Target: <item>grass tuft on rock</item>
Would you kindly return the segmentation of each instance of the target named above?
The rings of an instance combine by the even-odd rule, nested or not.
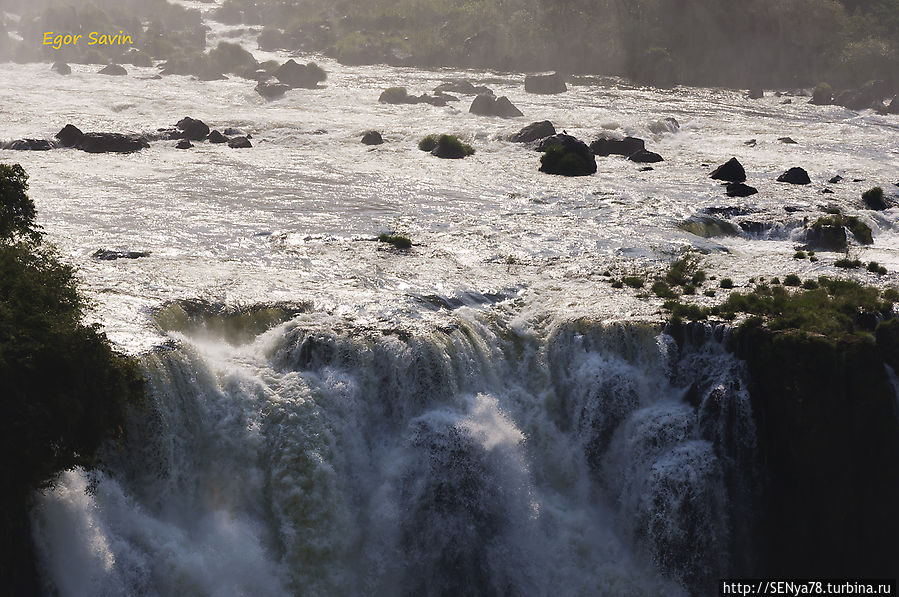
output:
[[[407,250],[411,248],[412,242],[409,238],[401,235],[392,235],[385,233],[383,233],[378,236],[378,241],[389,244],[401,250]]]

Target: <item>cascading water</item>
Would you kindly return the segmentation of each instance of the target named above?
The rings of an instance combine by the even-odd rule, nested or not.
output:
[[[200,330],[168,332],[174,342],[144,358],[152,399],[146,411],[135,413],[128,444],[108,457],[109,469],[92,477],[73,471],[34,510],[35,535],[47,589],[60,595],[659,595],[694,594],[736,564],[736,542],[749,540],[734,523],[751,512],[751,468],[740,466],[754,449],[754,433],[741,363],[726,353],[712,329],[704,341],[678,345],[657,327],[640,323],[607,325],[583,319],[545,322],[532,328],[508,324],[492,311],[460,308],[447,326],[416,330],[379,329],[307,312],[240,345]]]

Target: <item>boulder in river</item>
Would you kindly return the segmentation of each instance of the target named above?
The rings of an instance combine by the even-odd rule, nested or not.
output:
[[[252,146],[251,141],[246,137],[242,136],[240,137],[236,137],[228,141],[228,146],[231,148],[251,148]]]
[[[361,140],[361,143],[367,145],[379,145],[384,143],[382,136],[379,131],[373,130],[369,130],[364,133]]]
[[[637,152],[645,150],[645,142],[641,139],[633,137],[626,137],[619,139],[612,137],[607,134],[603,134],[592,143],[590,147],[594,154],[599,156],[618,155],[629,157]]]
[[[829,84],[825,83],[820,83],[815,88],[812,95],[812,99],[808,103],[815,105],[830,105],[834,103],[833,90]]]
[[[130,134],[110,133],[84,133],[79,139],[76,145],[77,148],[89,153],[129,153],[139,151],[149,147],[149,144],[143,136]]]
[[[596,161],[593,153],[585,143],[568,134],[558,134],[544,140],[544,153],[540,160],[541,165],[539,170],[544,173],[568,176],[584,176],[594,174],[597,170]]]
[[[806,171],[799,167],[792,167],[777,178],[777,182],[784,182],[792,184],[803,185],[810,184],[811,181]]]
[[[755,194],[759,191],[753,187],[740,182],[734,182],[726,184],[726,195],[730,197],[747,197]]]
[[[642,149],[628,156],[628,160],[638,163],[656,163],[664,161],[662,157],[657,153]]]
[[[175,146],[176,149],[183,150],[193,148],[194,146],[189,140],[185,139],[181,139]]]
[[[134,259],[146,257],[150,255],[150,251],[120,251],[103,249],[99,249],[92,254],[92,258],[105,261],[110,261],[120,259]]]
[[[114,64],[110,64],[97,72],[100,74],[115,76],[123,76],[128,74],[126,69],[120,65]]]
[[[542,94],[555,94],[567,92],[567,87],[563,76],[557,72],[550,73],[526,75],[525,80],[525,91],[529,93]]]
[[[758,87],[754,87],[749,89],[748,95],[749,99],[760,99],[764,97],[764,90]]]
[[[431,155],[444,159],[461,159],[466,157],[475,153],[474,149],[469,145],[462,142],[455,136],[443,134],[438,137],[436,141],[436,146],[430,151]]]
[[[729,182],[745,182],[746,178],[745,170],[738,160],[734,157],[729,160],[714,170],[710,176],[712,179],[721,180]]]
[[[189,117],[185,117],[176,124],[177,128],[183,131],[183,138],[195,141],[200,141],[206,138],[210,131],[209,127],[205,123],[200,120]]]
[[[255,88],[256,92],[267,99],[272,99],[283,95],[292,88],[288,85],[283,83],[276,83],[263,81],[259,81]]]
[[[282,65],[274,72],[274,76],[282,83],[294,88],[307,88],[311,89],[317,87],[319,83],[325,81],[327,76],[324,70],[316,64],[311,62],[305,65],[297,63],[292,58]]]
[[[72,124],[68,124],[56,134],[56,137],[60,142],[63,147],[75,147],[83,135],[83,132]]]
[[[506,118],[523,116],[522,112],[516,108],[508,98],[504,96],[497,98],[493,95],[481,94],[476,96],[471,105],[469,112],[474,114],[486,116],[494,116]]]
[[[657,135],[665,133],[677,133],[680,129],[679,121],[672,117],[666,117],[648,124],[649,131]]]
[[[71,67],[67,63],[63,62],[56,62],[52,65],[51,69],[61,75],[67,75],[71,74]]]
[[[475,95],[484,94],[493,95],[493,91],[489,88],[485,86],[476,86],[469,81],[465,80],[457,80],[446,82],[439,85],[434,89],[434,94],[454,93],[462,95]]]
[[[211,143],[216,144],[227,143],[229,139],[217,130],[212,130],[209,134],[207,140]]]
[[[512,136],[510,140],[517,143],[527,143],[539,140],[556,134],[555,126],[549,121],[535,122],[523,128],[517,133]]]
[[[43,139],[19,139],[0,145],[0,148],[9,150],[30,151],[44,151],[56,148],[56,143]]]

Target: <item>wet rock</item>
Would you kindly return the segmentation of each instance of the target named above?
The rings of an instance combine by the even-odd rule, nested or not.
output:
[[[482,94],[493,95],[493,91],[489,88],[485,86],[475,86],[470,81],[464,80],[457,80],[439,84],[434,90],[435,94],[455,93],[463,95],[478,95]]]
[[[781,102],[781,105],[791,105],[793,102],[793,100],[791,99],[786,99]]]
[[[779,140],[778,141],[785,144],[797,144],[797,142],[790,137],[782,137],[777,139]]]
[[[746,142],[745,140],[744,145],[751,147],[755,147],[757,145],[757,141],[756,139],[752,139],[747,141]]]
[[[292,88],[288,85],[283,83],[275,83],[263,81],[259,81],[254,89],[257,93],[267,99],[272,99],[283,95]]]
[[[378,102],[383,103],[392,104],[396,105],[401,104],[415,104],[424,103],[439,107],[445,106],[448,100],[446,96],[439,95],[435,96],[424,94],[420,96],[410,95],[405,87],[393,87],[383,91],[379,97]]]
[[[89,153],[129,153],[139,151],[149,147],[149,144],[145,138],[139,135],[130,135],[115,133],[84,133],[79,139],[75,147]]]
[[[620,155],[628,157],[638,152],[645,150],[645,142],[641,139],[633,137],[626,137],[619,139],[605,135],[602,135],[590,144],[590,148],[596,155],[604,157],[610,155]]]
[[[324,70],[313,62],[305,65],[297,63],[292,58],[286,62],[274,72],[274,76],[282,83],[288,85],[293,88],[316,88],[318,84],[326,80],[327,76]]]
[[[190,141],[186,139],[181,139],[175,146],[175,148],[178,149],[183,150],[193,148],[194,146]]]
[[[236,128],[232,127],[227,127],[223,132],[225,136],[231,137],[234,136],[246,136],[248,139],[253,137],[241,129]]]
[[[649,130],[654,134],[675,133],[681,129],[679,123],[674,117],[666,117],[648,125]]]
[[[147,251],[120,251],[101,249],[99,249],[91,255],[94,258],[100,260],[108,261],[120,259],[134,259],[148,257],[151,253]]]
[[[384,142],[381,134],[377,131],[373,130],[369,130],[364,133],[361,140],[361,143],[367,145],[379,145]]]
[[[753,187],[740,182],[735,182],[726,184],[726,195],[732,197],[747,197],[755,194],[759,191]]]
[[[846,230],[842,225],[835,223],[817,223],[806,230],[806,243],[811,249],[840,252],[846,249],[848,241]]]
[[[44,151],[52,149],[56,147],[55,143],[44,139],[21,139],[9,142],[2,145],[2,149],[25,151]]]
[[[664,161],[662,157],[658,154],[644,149],[636,152],[628,156],[628,160],[638,163],[656,163]]]
[[[812,97],[809,103],[815,105],[829,105],[833,104],[833,89],[827,83],[822,83],[815,87]]]
[[[677,225],[680,229],[700,237],[705,238],[728,236],[739,236],[739,230],[737,226],[732,223],[717,217],[706,215],[696,214]]]
[[[115,64],[111,64],[98,71],[98,74],[101,74],[113,76],[123,76],[128,74],[126,69],[119,65]]]
[[[836,175],[831,178],[827,181],[831,184],[836,184],[844,180],[842,176],[838,175]]]
[[[524,116],[511,102],[508,98],[504,96],[497,98],[492,95],[481,94],[476,96],[471,105],[469,112],[474,114],[486,116],[494,116],[506,118]]]
[[[710,176],[712,179],[721,180],[729,182],[745,182],[746,178],[745,169],[735,157],[729,160],[714,170]]]
[[[209,127],[205,123],[200,120],[189,117],[185,117],[176,124],[177,128],[183,132],[183,137],[189,140],[200,141],[206,138],[210,131]]]
[[[899,96],[894,96],[887,108],[887,114],[894,115],[899,115]]]
[[[525,80],[525,91],[529,93],[542,94],[555,94],[567,92],[567,87],[563,77],[557,72],[551,73],[526,75]]]
[[[60,142],[63,147],[72,147],[76,145],[83,135],[83,132],[73,125],[72,124],[68,124],[56,134],[56,137]]]
[[[834,191],[828,188],[823,188],[821,191],[822,194],[834,194]]]
[[[764,97],[764,91],[760,88],[751,88],[748,93],[749,99],[760,99]]]
[[[644,172],[653,171],[654,169],[654,168],[650,166],[646,166],[639,169],[640,172]]]
[[[539,140],[556,134],[555,126],[549,121],[535,122],[523,128],[517,133],[512,136],[510,140],[517,143],[527,143]]]
[[[594,154],[585,143],[568,134],[558,134],[544,140],[540,145],[545,147],[541,162],[540,171],[546,173],[567,176],[583,176],[595,173],[597,169]]]
[[[52,65],[51,69],[61,75],[67,75],[71,74],[71,67],[67,63],[63,62],[56,62]]]
[[[208,137],[208,142],[215,144],[227,143],[229,139],[217,130],[212,130]]]
[[[810,184],[811,181],[807,173],[804,169],[797,167],[792,167],[777,178],[777,182],[784,182],[792,184],[801,185]]]
[[[229,140],[227,145],[231,148],[251,148],[252,146],[250,141],[247,137],[241,136]]]

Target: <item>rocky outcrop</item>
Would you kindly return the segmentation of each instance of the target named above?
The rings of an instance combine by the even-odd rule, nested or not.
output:
[[[147,257],[152,253],[145,251],[120,251],[103,249],[99,249],[91,255],[93,258],[104,261],[110,261],[120,259],[135,259]]]
[[[185,139],[180,139],[175,146],[176,149],[183,150],[193,148],[194,146],[189,140]]]
[[[273,99],[284,95],[291,87],[283,83],[276,83],[263,81],[259,81],[254,89],[258,94],[268,99]]]
[[[395,104],[417,104],[424,103],[438,107],[445,106],[448,100],[448,96],[437,95],[433,96],[426,94],[420,96],[410,95],[405,87],[393,87],[385,90],[380,95],[378,100],[380,103]]]
[[[439,84],[434,90],[434,94],[454,93],[462,95],[478,95],[482,94],[493,95],[493,91],[489,88],[485,86],[476,86],[469,81],[465,80],[457,80]]]
[[[61,75],[67,75],[71,74],[71,67],[67,63],[63,62],[56,62],[52,65],[51,69]]]
[[[628,156],[628,160],[638,163],[656,163],[664,161],[662,157],[657,153],[642,149]]]
[[[830,105],[834,103],[833,92],[831,86],[825,83],[821,83],[815,87],[812,95],[812,99],[808,103],[815,105]]]
[[[558,134],[543,140],[544,154],[540,159],[541,165],[539,170],[544,173],[567,176],[584,176],[594,174],[597,170],[596,162],[593,153],[585,143],[568,134]]]
[[[564,77],[557,72],[550,73],[526,75],[525,80],[525,91],[529,93],[540,94],[557,94],[566,92],[567,88]]]
[[[115,64],[111,64],[98,71],[98,74],[101,74],[113,76],[123,76],[128,74],[127,70],[123,67],[119,65]]]
[[[68,124],[55,135],[62,147],[74,147],[83,136],[83,132],[72,124]]]
[[[679,121],[672,117],[666,117],[648,124],[649,131],[654,134],[659,135],[665,133],[677,133],[680,129]]]
[[[273,74],[280,82],[293,88],[316,88],[318,84],[326,80],[327,76],[324,70],[314,63],[304,65],[290,59],[277,69]]]
[[[638,152],[645,150],[645,142],[641,139],[633,137],[615,138],[608,135],[602,135],[590,144],[590,148],[594,154],[600,156],[619,155],[629,157]]]
[[[209,134],[207,140],[211,143],[216,144],[227,143],[229,139],[217,130],[212,130]]]
[[[143,136],[130,134],[108,133],[84,133],[78,141],[75,147],[89,153],[127,153],[136,152],[149,147],[149,144]]]
[[[745,182],[746,178],[745,170],[738,160],[734,157],[714,170],[709,176],[713,179],[731,182]]]
[[[183,138],[188,140],[197,141],[204,140],[210,132],[210,128],[205,123],[200,120],[189,117],[185,117],[176,124],[177,128],[183,132]]]
[[[777,178],[777,182],[784,182],[799,185],[806,185],[811,183],[808,173],[803,169],[799,167],[792,167]]]
[[[516,108],[508,98],[504,96],[497,98],[492,95],[480,94],[473,101],[470,107],[469,112],[473,114],[506,118],[523,116],[522,112]]]
[[[726,195],[730,197],[747,197],[755,194],[759,191],[753,187],[740,182],[734,182],[726,184]]]
[[[379,145],[384,143],[382,136],[378,131],[374,130],[369,130],[364,133],[361,140],[361,143],[367,145]]]
[[[21,139],[8,142],[9,143],[0,144],[0,148],[9,150],[28,151],[44,151],[54,149],[57,145],[51,141],[43,139]]]
[[[510,140],[517,143],[528,143],[542,139],[556,134],[555,126],[549,121],[535,122],[523,128],[517,133],[512,136]]]
[[[243,136],[233,138],[228,141],[228,146],[231,148],[251,148],[252,144],[248,138]]]

